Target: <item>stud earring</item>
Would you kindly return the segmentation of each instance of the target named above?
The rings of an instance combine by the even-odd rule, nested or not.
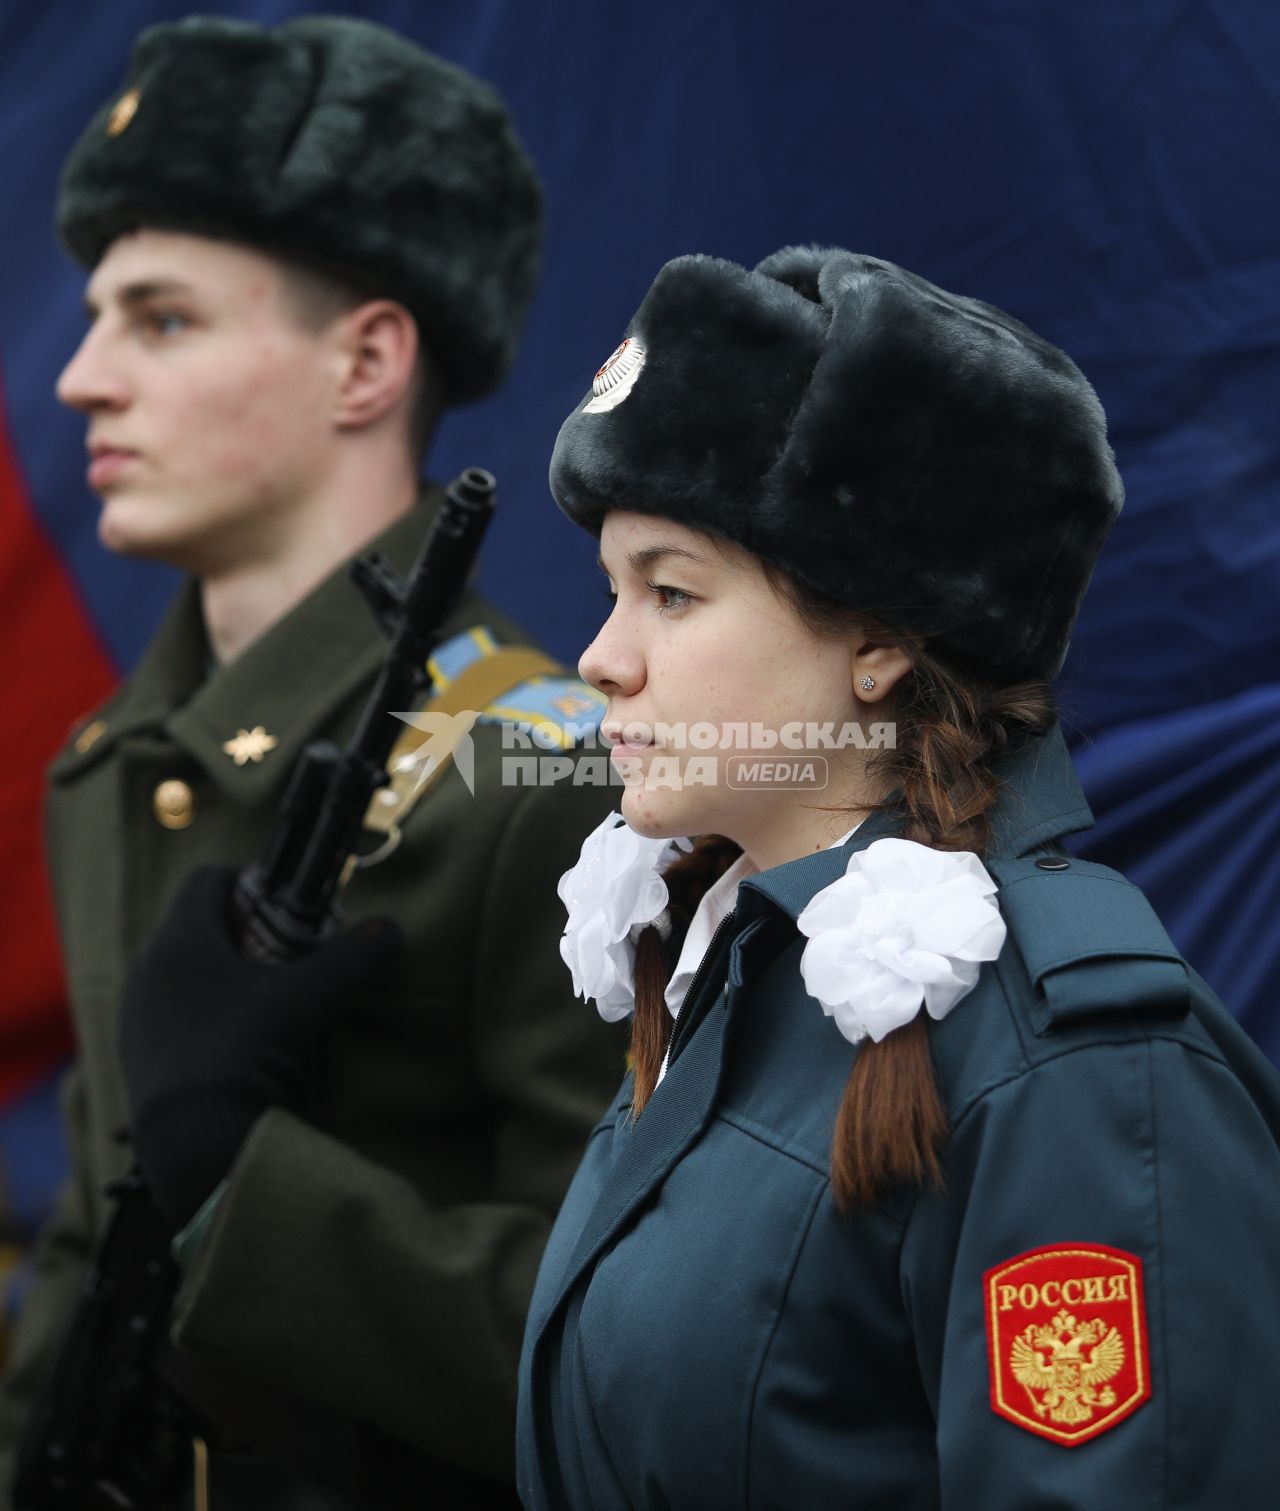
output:
[[[874,678],[869,675],[863,677],[861,686],[864,691],[869,691],[873,690],[876,684]]]

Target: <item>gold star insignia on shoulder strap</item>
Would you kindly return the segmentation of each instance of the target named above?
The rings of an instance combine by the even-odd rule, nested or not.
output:
[[[278,739],[267,732],[263,726],[259,725],[250,730],[239,729],[234,737],[223,743],[222,748],[225,753],[232,758],[236,766],[243,766],[249,762],[260,763],[266,754],[278,746]]]

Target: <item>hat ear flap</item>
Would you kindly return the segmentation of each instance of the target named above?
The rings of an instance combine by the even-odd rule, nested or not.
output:
[[[825,266],[835,258],[849,256],[838,249],[813,245],[803,246],[784,247],[756,265],[755,272],[785,284],[817,305],[827,303],[820,288],[820,277]]]

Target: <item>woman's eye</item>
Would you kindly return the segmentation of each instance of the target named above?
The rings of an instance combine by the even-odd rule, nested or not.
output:
[[[686,591],[655,582],[647,582],[646,587],[658,600],[657,606],[660,612],[670,612],[684,608],[693,601],[692,596]]]

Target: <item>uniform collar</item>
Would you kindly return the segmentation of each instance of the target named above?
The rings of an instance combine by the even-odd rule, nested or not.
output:
[[[992,838],[988,853],[991,858],[1017,857],[1062,836],[1092,827],[1094,819],[1080,785],[1058,723],[1045,734],[1029,740],[997,759],[993,766],[1003,787],[992,816]],[[745,921],[759,907],[756,897],[763,897],[794,920],[818,891],[845,874],[850,857],[878,839],[901,832],[903,812],[893,810],[872,814],[844,845],[793,861],[746,879],[739,889],[738,916]]]
[[[136,671],[100,715],[107,725],[104,734],[83,754],[69,746],[52,766],[56,781],[69,780],[107,755],[125,736],[149,730],[162,732],[187,753],[234,799],[253,804],[281,788],[303,747],[372,674],[385,654],[386,639],[344,564],[230,664],[207,675],[210,653],[196,581],[184,581]],[[411,568],[441,495],[430,488],[416,506],[364,548],[383,552],[401,573]],[[261,760],[238,765],[223,747],[239,733],[260,727],[277,742]]]

